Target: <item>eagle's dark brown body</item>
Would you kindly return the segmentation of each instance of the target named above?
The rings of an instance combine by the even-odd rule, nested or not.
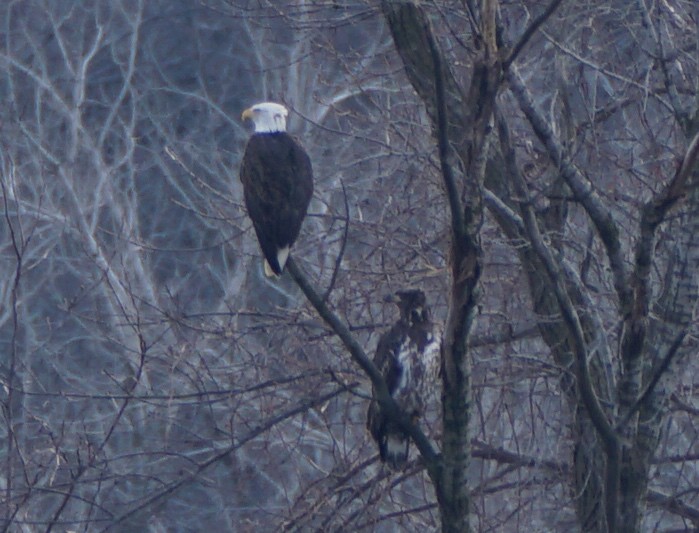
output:
[[[282,264],[280,264],[280,251],[289,249],[298,236],[313,192],[313,179],[311,162],[305,151],[291,135],[283,131],[270,133],[256,133],[251,136],[246,147],[241,166],[240,176],[244,189],[245,204],[253,225],[264,256],[271,269],[278,275],[282,272],[286,257],[282,257]]]
[[[440,337],[438,330],[431,321],[423,292],[418,290],[398,291],[395,301],[400,310],[400,319],[380,338],[374,359],[374,363],[382,373],[390,393],[401,409],[415,421],[423,414],[426,397],[436,388],[437,371],[439,359]],[[372,398],[367,415],[367,426],[372,436],[378,445],[381,459],[394,469],[400,468],[407,460],[409,448],[409,438],[397,424],[384,415],[378,401]]]

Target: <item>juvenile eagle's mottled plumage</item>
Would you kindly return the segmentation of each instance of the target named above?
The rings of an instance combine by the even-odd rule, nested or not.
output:
[[[240,176],[244,191],[245,204],[265,259],[265,272],[268,276],[281,274],[287,261],[290,249],[298,237],[313,191],[313,178],[311,162],[306,152],[294,138],[286,132],[287,109],[282,105],[270,102],[263,102],[243,111],[242,118],[252,120],[255,126],[255,131],[248,141],[241,163]]]
[[[423,415],[425,399],[436,386],[437,370],[439,362],[440,333],[431,320],[424,293],[419,290],[398,291],[394,300],[400,311],[400,319],[380,338],[374,358],[374,362],[383,375],[390,393],[402,410],[415,421]],[[390,420],[384,415],[378,402],[374,397],[370,404],[367,415],[367,428],[378,445],[381,459],[394,469],[398,469],[408,460],[409,438],[396,423]]]

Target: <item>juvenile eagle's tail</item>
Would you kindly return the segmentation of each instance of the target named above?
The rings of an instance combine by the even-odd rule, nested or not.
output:
[[[379,442],[379,449],[381,460],[387,464],[391,469],[396,470],[400,469],[407,461],[409,449],[409,438],[401,433],[388,432],[383,434]]]
[[[378,403],[376,400],[371,400],[367,414],[367,428],[371,435],[378,445],[381,460],[387,464],[391,469],[396,470],[400,469],[407,461],[409,449],[409,437],[403,433],[397,425],[391,422],[384,416]]]

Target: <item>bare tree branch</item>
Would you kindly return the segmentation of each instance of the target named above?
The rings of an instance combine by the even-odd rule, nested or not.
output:
[[[569,185],[576,198],[583,206],[593,222],[605,247],[614,278],[614,286],[620,300],[623,316],[630,312],[632,297],[628,284],[629,277],[619,236],[619,228],[610,210],[606,208],[591,184],[573,165],[561,144],[535,104],[516,67],[513,64],[507,73],[510,88],[538,138],[545,145],[554,164]]]
[[[517,42],[512,48],[508,56],[503,62],[503,70],[506,71],[515,60],[539,29],[553,14],[559,7],[563,0],[552,0],[545,10],[529,24]]]
[[[386,383],[381,373],[364,351],[362,347],[335,313],[331,311],[323,299],[315,290],[303,272],[291,256],[287,262],[287,270],[312,305],[321,317],[331,328],[340,339],[354,360],[370,378],[375,390],[376,398],[386,416],[395,420],[411,437],[417,446],[431,476],[436,476],[439,470],[439,455],[422,431],[400,409],[389,393]]]
[[[563,318],[567,325],[572,336],[577,364],[577,370],[576,375],[580,383],[583,400],[597,429],[606,441],[609,448],[614,450],[619,446],[618,437],[600,404],[593,387],[587,363],[588,351],[584,333],[576,310],[562,282],[564,278],[558,267],[539,230],[537,221],[530,203],[530,195],[526,185],[518,170],[507,126],[500,113],[498,119],[498,128],[510,174],[516,189],[526,231],[529,237],[529,242],[546,269],[560,307]]]
[[[687,335],[687,331],[683,330],[677,336],[667,352],[654,371],[644,390],[628,411],[617,424],[617,428],[621,427],[628,423],[633,415],[640,409],[653,393],[660,380],[668,370],[672,361],[681,347]]]
[[[280,413],[247,432],[248,433],[226,448],[213,454],[210,458],[200,463],[196,463],[192,471],[183,475],[177,480],[144,499],[127,511],[115,517],[108,526],[99,531],[106,532],[175,492],[198,478],[205,470],[221,461],[248,442],[258,437],[271,428],[283,421],[298,415],[306,411],[310,408],[316,407],[349,390],[351,387],[341,387],[329,392],[302,402],[287,410]]]

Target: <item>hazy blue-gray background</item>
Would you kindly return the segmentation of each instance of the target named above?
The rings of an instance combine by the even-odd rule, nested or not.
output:
[[[0,372],[3,419],[0,429],[0,523],[6,531],[307,531],[431,531],[438,523],[432,488],[417,464],[400,475],[382,470],[363,424],[370,384],[288,278],[264,280],[257,243],[243,207],[237,166],[249,132],[239,120],[242,109],[258,101],[277,100],[290,107],[289,129],[303,141],[315,166],[315,195],[293,255],[323,292],[333,282],[329,303],[371,353],[379,334],[397,317],[382,295],[411,286],[425,289],[438,321],[446,316],[448,217],[427,116],[407,79],[374,2],[270,2],[170,0],[4,1],[0,7]],[[474,338],[474,526],[479,531],[578,531],[569,459],[577,445],[568,432],[575,416],[561,391],[570,375],[553,361],[537,330],[526,278],[508,235],[490,218],[484,223],[483,303]],[[520,69],[536,98],[623,228],[636,227],[639,206],[671,170],[683,147],[661,82],[648,81],[655,71],[641,13],[622,2],[593,2],[588,7],[567,6],[522,55]],[[666,386],[673,394],[650,479],[658,498],[648,508],[647,531],[681,529],[697,503],[695,362],[686,358]],[[584,212],[572,201],[558,251],[580,275],[611,347],[619,338],[611,279]],[[690,2],[670,0],[664,40],[677,54],[668,78],[680,88],[677,100],[695,112],[692,91],[697,79],[697,21]],[[514,112],[509,116],[539,208],[560,191],[538,140]],[[457,76],[468,76],[468,20],[458,2],[439,2],[431,15]],[[538,2],[503,2],[503,24],[513,36],[522,31]],[[427,434],[438,441],[439,419],[436,401],[424,421]],[[653,287],[659,296],[669,259],[658,262]],[[659,496],[683,495],[684,515]]]

